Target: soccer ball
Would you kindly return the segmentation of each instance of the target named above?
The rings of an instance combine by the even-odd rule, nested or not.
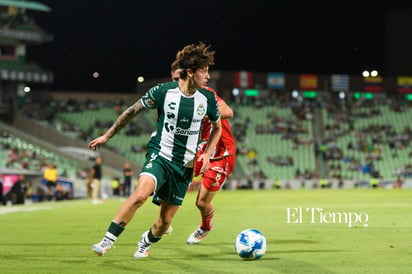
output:
[[[235,249],[237,254],[244,260],[256,260],[261,258],[265,254],[266,250],[266,239],[264,235],[260,231],[256,229],[247,229],[242,231],[237,235],[235,243]]]

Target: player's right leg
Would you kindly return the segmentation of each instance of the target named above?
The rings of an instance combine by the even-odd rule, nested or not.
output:
[[[111,223],[105,235],[102,240],[98,243],[92,246],[92,251],[100,256],[104,255],[113,247],[114,243],[123,231],[127,223],[131,221],[134,216],[136,211],[140,206],[144,204],[147,199],[154,190],[155,188],[155,183],[154,179],[150,176],[145,175],[141,175],[137,184],[136,189],[132,195],[123,203],[119,210],[114,219]]]

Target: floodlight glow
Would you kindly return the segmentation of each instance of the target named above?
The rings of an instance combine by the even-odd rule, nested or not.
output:
[[[240,91],[239,90],[238,88],[233,88],[232,91],[232,95],[234,96],[238,96]]]

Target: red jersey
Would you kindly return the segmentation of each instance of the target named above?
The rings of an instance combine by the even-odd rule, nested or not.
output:
[[[226,156],[231,155],[236,153],[236,147],[235,140],[233,136],[231,131],[231,127],[228,119],[221,119],[222,127],[222,134],[216,146],[215,150],[212,154],[210,158],[211,160],[221,158]],[[200,137],[201,139],[206,141],[209,139],[211,130],[211,123],[209,119],[205,118],[202,125]],[[208,87],[205,88],[214,93],[218,102],[224,99],[220,98],[214,90]]]

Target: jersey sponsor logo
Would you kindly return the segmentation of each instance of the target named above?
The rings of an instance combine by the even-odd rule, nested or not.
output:
[[[176,106],[176,102],[170,102],[168,105],[168,106],[171,110],[175,110]]]
[[[156,90],[160,87],[156,86],[152,88],[142,97],[142,99],[143,103],[149,108],[154,108],[156,104],[154,100],[151,98],[154,98],[153,94],[155,90]]]
[[[197,107],[197,111],[198,115],[203,116],[205,113],[205,107],[202,103]]]
[[[168,122],[165,122],[164,125],[166,131],[169,132],[174,130],[174,126]],[[175,118],[175,114],[171,112],[167,112],[166,115],[167,119],[169,120],[173,120]]]
[[[175,114],[171,112],[167,112],[166,117],[167,115],[167,118],[171,120],[175,118]]]
[[[169,124],[168,122],[165,122],[164,126],[166,131],[169,132],[174,130],[174,126]]]
[[[180,122],[185,123],[189,122],[189,119],[185,117],[184,117],[180,119]]]
[[[155,102],[150,98],[148,97],[144,97],[143,99],[145,106],[146,104],[149,108],[153,108],[155,106]]]
[[[176,130],[175,134],[178,135],[188,136],[193,135],[197,135],[199,134],[199,130],[184,129],[180,128],[176,128]]]

